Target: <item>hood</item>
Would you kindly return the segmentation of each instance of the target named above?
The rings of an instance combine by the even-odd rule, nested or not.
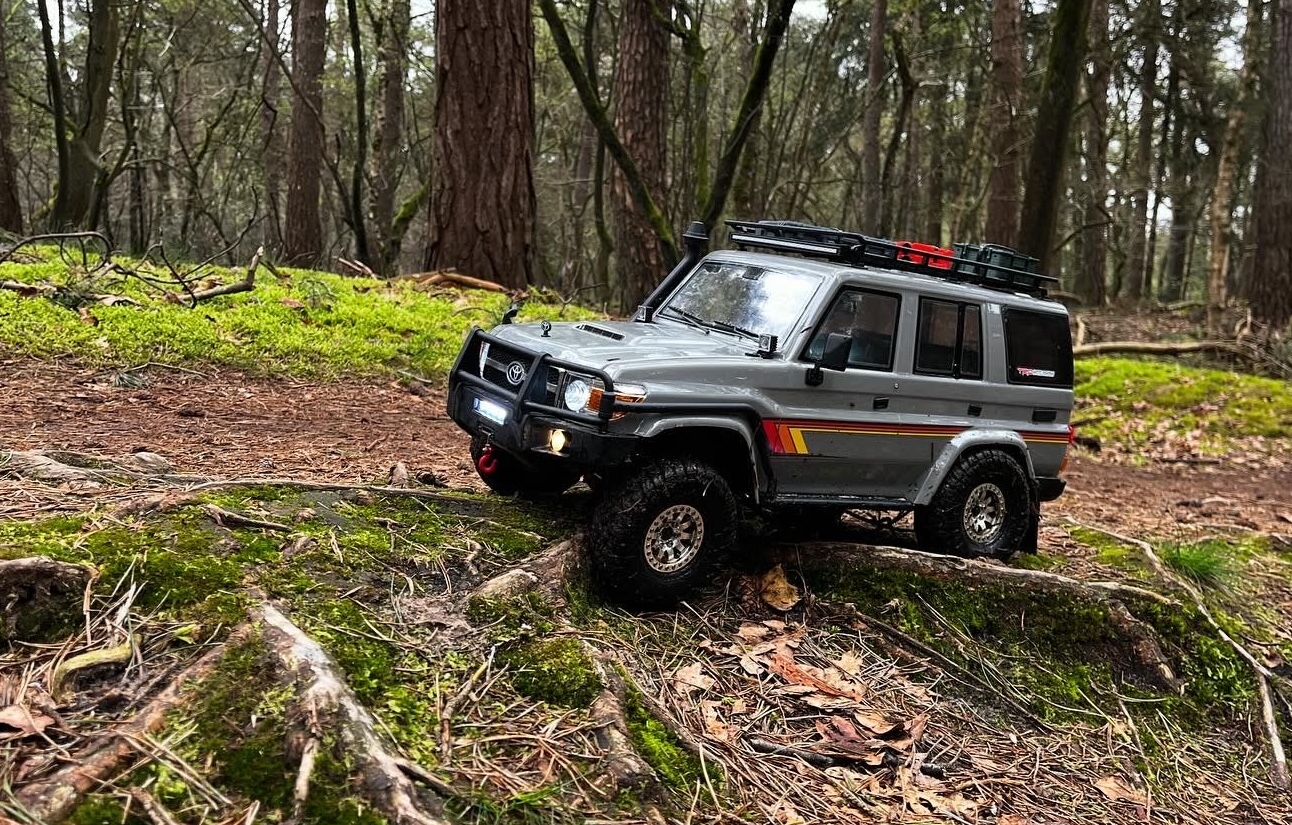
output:
[[[706,331],[681,324],[620,321],[555,322],[545,337],[539,323],[501,325],[491,330],[491,334],[530,350],[545,352],[559,359],[606,370],[614,376],[618,362],[629,361],[634,365],[657,364],[664,361],[722,357],[743,358],[757,346],[754,341],[717,331]]]

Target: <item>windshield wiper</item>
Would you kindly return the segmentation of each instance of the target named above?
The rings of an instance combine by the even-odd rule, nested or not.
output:
[[[717,320],[708,320],[703,322],[721,331],[742,335],[756,340],[761,337],[758,333],[728,322]]]
[[[661,311],[668,311],[676,314],[683,319],[699,327],[716,329],[720,331],[749,337],[756,340],[760,337],[758,333],[724,321],[705,318],[682,308],[669,305],[664,307]]]
[[[704,329],[710,323],[700,316],[687,310],[668,305],[659,310],[661,313],[666,312],[674,314],[694,327]]]

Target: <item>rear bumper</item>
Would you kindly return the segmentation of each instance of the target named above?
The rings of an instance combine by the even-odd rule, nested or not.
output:
[[[1042,477],[1037,479],[1039,501],[1046,502],[1057,499],[1064,491],[1066,487],[1066,481],[1061,478],[1053,477]]]

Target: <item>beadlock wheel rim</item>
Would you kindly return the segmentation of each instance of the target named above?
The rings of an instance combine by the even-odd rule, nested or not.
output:
[[[684,568],[695,560],[703,543],[705,530],[703,516],[695,507],[684,504],[676,504],[666,508],[655,517],[647,530],[644,542],[645,559],[652,570],[661,573],[672,573]]]
[[[1006,497],[1000,487],[993,483],[982,483],[970,493],[964,509],[963,526],[966,534],[973,541],[979,544],[987,544],[996,538],[1003,528],[1006,518]]]

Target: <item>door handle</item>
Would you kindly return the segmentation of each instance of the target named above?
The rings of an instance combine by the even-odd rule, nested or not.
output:
[[[872,408],[875,410],[884,410],[888,408],[890,399],[887,397],[876,397],[873,402]]]

